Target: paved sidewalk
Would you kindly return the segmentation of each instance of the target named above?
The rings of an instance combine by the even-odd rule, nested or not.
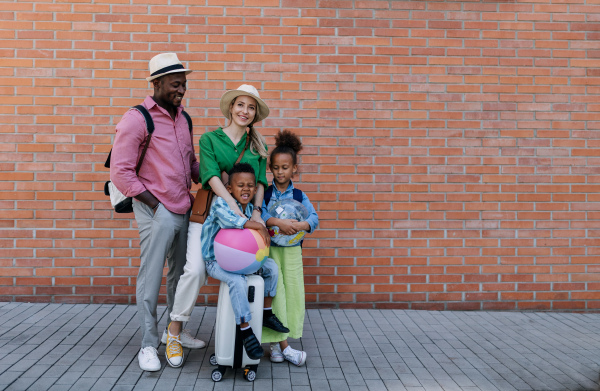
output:
[[[139,369],[136,359],[140,341],[135,306],[5,303],[0,303],[0,390],[96,390],[254,390],[333,391],[354,390],[484,390],[600,390],[598,381],[600,357],[600,314],[497,312],[454,312],[381,310],[308,310],[304,338],[291,344],[308,352],[307,366],[296,367],[287,363],[273,364],[266,358],[261,361],[254,384],[247,382],[239,372],[228,371],[221,383],[212,383],[209,356],[214,350],[213,331],[216,309],[198,307],[186,327],[195,335],[211,343],[206,349],[186,351],[186,364],[180,369],[165,367],[164,345],[159,349],[163,370],[146,374]],[[165,307],[159,307],[159,316],[164,317]]]

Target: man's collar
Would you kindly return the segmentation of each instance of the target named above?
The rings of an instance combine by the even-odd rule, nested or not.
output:
[[[156,103],[152,96],[148,95],[144,100],[144,104],[147,108],[148,110],[152,109],[155,106],[164,113],[170,117],[169,113],[163,108]],[[181,105],[177,107],[177,114],[180,114],[183,109],[184,109],[183,105]]]

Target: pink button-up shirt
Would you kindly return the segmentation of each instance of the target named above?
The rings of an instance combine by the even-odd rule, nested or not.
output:
[[[138,111],[134,109],[127,111],[117,125],[114,143],[112,150],[110,174],[111,180],[118,189],[127,197],[134,197],[147,190],[153,194],[169,211],[179,214],[185,214],[192,207],[193,197],[189,192],[192,180],[197,183],[199,176],[199,164],[196,158],[193,146],[193,138],[189,131],[188,124],[182,113],[183,107],[178,108],[174,121],[166,110],[156,104],[152,97],[147,96],[142,105],[147,108],[153,119],[155,128],[138,176],[135,171],[138,160],[140,158],[147,135],[147,128],[143,115]]]

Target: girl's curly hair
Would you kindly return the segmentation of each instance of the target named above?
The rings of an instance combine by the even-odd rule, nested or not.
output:
[[[275,140],[276,148],[271,152],[270,157],[271,162],[273,161],[273,157],[278,154],[289,154],[292,156],[293,164],[296,165],[297,163],[297,154],[301,151],[303,147],[300,139],[297,135],[290,131],[285,130],[275,135]]]

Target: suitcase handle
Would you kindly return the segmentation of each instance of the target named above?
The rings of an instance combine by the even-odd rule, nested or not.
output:
[[[253,286],[249,286],[248,289],[248,302],[250,303],[254,302],[255,294],[255,287]]]

